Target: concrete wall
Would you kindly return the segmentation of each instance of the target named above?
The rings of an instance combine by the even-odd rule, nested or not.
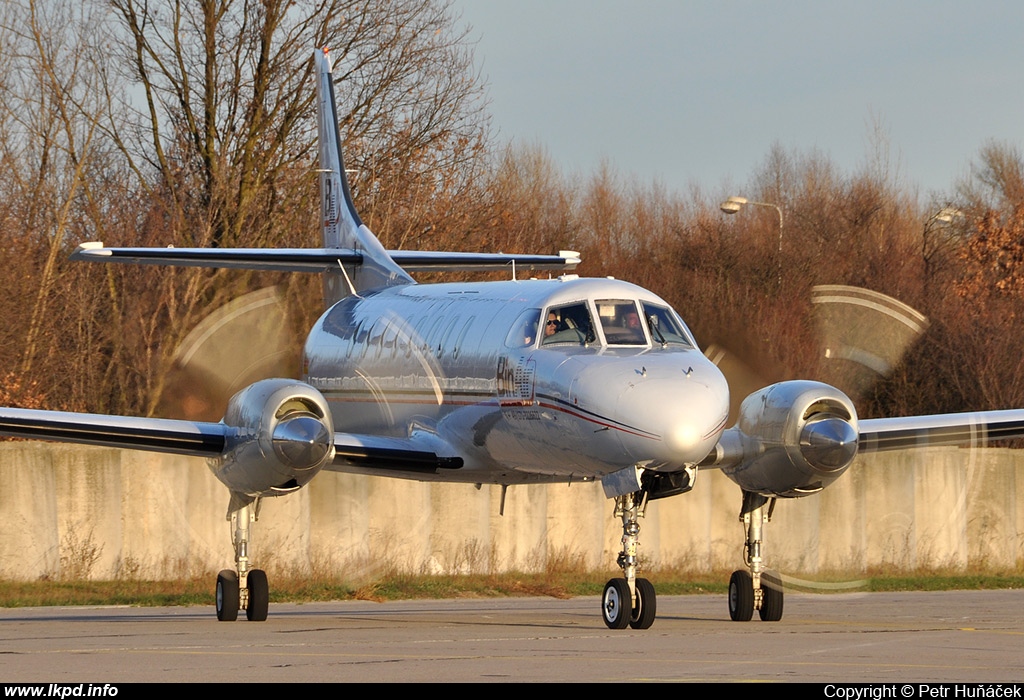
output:
[[[592,568],[613,567],[622,530],[598,484],[510,487],[503,516],[499,516],[500,488],[426,483],[324,473],[298,494],[264,501],[251,552],[255,565],[271,570],[345,576],[354,583],[371,580],[387,567],[422,572],[458,572],[515,569],[534,570],[580,563]],[[19,580],[74,576],[164,578],[215,571],[233,564],[226,491],[213,477],[202,460],[109,449],[21,442],[0,443],[0,577]],[[1018,507],[1017,483],[1024,487],[1024,450],[932,448],[861,459],[839,482],[818,496],[779,503],[765,534],[765,555],[770,565],[794,577],[828,571],[909,570],[919,567],[979,567],[995,571],[1014,569],[1024,560],[1024,506]],[[692,493],[652,503],[642,524],[640,556],[655,563],[684,564],[695,570],[730,569],[742,564],[742,528],[738,521],[740,489],[716,472],[703,472]]]

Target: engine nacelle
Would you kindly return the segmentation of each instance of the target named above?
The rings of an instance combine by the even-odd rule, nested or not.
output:
[[[721,454],[719,460],[726,475],[745,490],[767,496],[800,497],[820,491],[844,473],[856,457],[859,437],[856,412],[852,402],[844,393],[829,385],[810,381],[786,381],[764,388],[748,396],[742,403],[737,425],[724,433],[719,448]]]
[[[224,454],[219,460],[211,460],[210,466],[217,478],[233,492],[250,496],[266,496],[281,495],[297,490],[307,483],[334,457],[334,435],[333,424],[327,402],[320,392],[307,384],[293,379],[267,379],[255,383],[231,397],[222,423],[234,429],[228,436]]]

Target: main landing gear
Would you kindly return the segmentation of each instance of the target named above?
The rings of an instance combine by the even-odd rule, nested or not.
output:
[[[645,492],[639,491],[615,498],[615,515],[621,517],[623,530],[622,542],[623,548],[618,557],[617,563],[623,570],[625,577],[612,579],[607,582],[602,597],[602,614],[605,624],[612,629],[623,629],[628,626],[634,629],[647,629],[653,624],[656,614],[656,596],[654,587],[646,578],[636,578],[638,565],[637,556],[639,528],[638,518],[643,516],[647,501]]]
[[[740,519],[744,523],[745,535],[744,557],[748,570],[736,570],[730,578],[728,599],[730,616],[733,621],[750,621],[756,608],[762,621],[778,621],[782,618],[784,597],[781,579],[776,572],[764,569],[761,551],[763,525],[770,521],[776,499],[744,491]]]
[[[247,620],[254,621],[263,621],[267,619],[269,603],[269,588],[266,573],[259,569],[249,569],[248,546],[251,523],[257,521],[259,504],[258,499],[255,503],[243,506],[231,513],[232,537],[235,553],[235,570],[225,569],[218,574],[216,586],[216,604],[217,618],[221,621],[236,621],[240,609],[245,609]]]

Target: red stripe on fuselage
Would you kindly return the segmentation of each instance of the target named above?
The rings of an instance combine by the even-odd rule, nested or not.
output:
[[[661,441],[661,436],[622,424],[597,414],[588,414],[578,409],[573,409],[568,406],[544,401],[539,401],[532,405],[558,411],[584,421],[610,429],[614,429],[623,433],[657,441]],[[516,408],[503,404],[496,399],[490,399],[485,401],[473,400],[459,400],[445,397],[440,404],[435,400],[426,400],[414,398],[397,398],[389,397],[387,402],[401,405],[446,406],[458,407],[465,406],[497,406],[503,408]],[[339,391],[323,391],[329,403],[378,403],[378,400],[367,392],[366,397],[354,397],[350,395],[343,399],[335,398]],[[435,395],[430,391],[431,396]]]

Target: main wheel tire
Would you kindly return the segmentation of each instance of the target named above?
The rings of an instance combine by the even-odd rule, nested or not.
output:
[[[637,578],[635,582],[636,588],[636,601],[633,606],[629,624],[632,629],[649,629],[656,618],[656,595],[654,586],[649,580],[642,578]]]
[[[238,615],[239,607],[239,584],[237,572],[230,570],[223,570],[218,574],[216,586],[216,609],[218,621],[235,621]]]
[[[730,616],[733,621],[750,621],[753,615],[754,603],[753,585],[751,575],[746,570],[736,570],[730,578],[728,599]]]
[[[602,597],[602,615],[606,626],[612,629],[624,629],[629,625],[631,616],[631,597],[628,585],[624,578],[613,578],[606,583]]]
[[[265,621],[268,615],[269,601],[269,587],[266,573],[262,570],[254,569],[247,574],[248,594],[248,601],[246,611],[248,621]]]
[[[781,578],[776,571],[766,571],[761,575],[762,603],[759,614],[762,621],[780,621],[783,615],[784,593]]]

